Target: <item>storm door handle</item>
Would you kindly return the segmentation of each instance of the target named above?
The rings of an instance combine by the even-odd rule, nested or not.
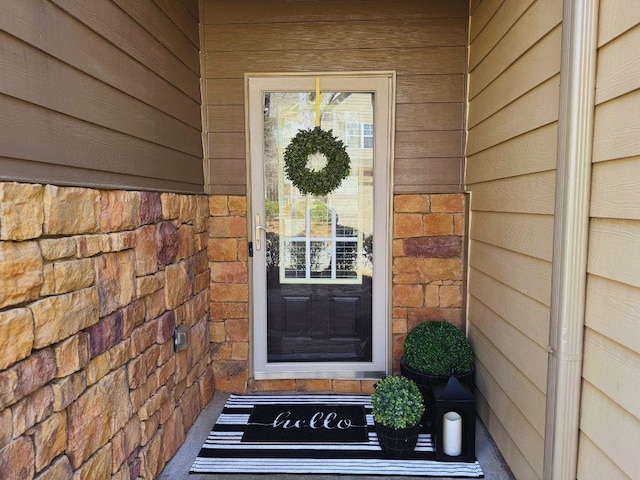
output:
[[[267,228],[261,225],[260,224],[260,215],[256,213],[255,218],[255,249],[256,251],[260,251],[262,247],[262,239],[261,235],[260,230],[264,230],[266,236]]]

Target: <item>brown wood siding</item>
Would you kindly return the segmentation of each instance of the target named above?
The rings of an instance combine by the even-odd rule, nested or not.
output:
[[[44,0],[36,1],[4,2],[0,7],[0,135],[0,180],[6,180],[115,188],[170,190],[184,192],[203,192],[198,15],[192,1],[128,0]]]
[[[208,192],[222,194],[246,194],[244,74],[248,72],[298,72],[395,70],[397,74],[394,190],[399,193],[455,192],[462,190],[462,155],[464,114],[467,1],[458,0],[374,2],[369,0],[291,2],[283,0],[265,2],[256,0],[204,0],[204,71],[206,90],[206,122],[209,171]]]
[[[640,307],[640,129],[640,49],[640,3],[601,0],[599,18],[592,179],[588,260],[587,299],[586,304],[582,403],[578,468],[578,479],[602,478],[637,479],[640,465],[640,404],[637,399],[640,388],[640,323],[637,318]]]
[[[549,331],[555,190],[555,174],[560,67],[562,3],[555,0],[483,0],[473,2],[470,21],[470,43],[466,161],[466,184],[471,193],[468,320],[470,337],[476,356],[479,412],[518,480],[542,478],[545,433],[547,354]]]

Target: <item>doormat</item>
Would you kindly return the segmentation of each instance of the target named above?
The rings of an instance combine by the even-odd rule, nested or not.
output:
[[[251,413],[241,441],[246,442],[269,442],[278,443],[283,442],[306,443],[340,443],[363,442],[368,441],[368,429],[363,405],[296,404],[274,404],[272,405],[255,405]]]
[[[370,396],[366,395],[231,395],[193,465],[189,473],[296,474],[326,474],[402,476],[463,477],[482,478],[483,472],[479,463],[447,462],[434,461],[435,453],[430,434],[426,431],[420,433],[417,447],[410,458],[401,460],[385,458],[379,447],[371,413]],[[367,425],[367,440],[362,442],[302,442],[291,440],[263,441],[243,441],[243,436],[248,427],[254,407],[274,405],[291,407],[292,416],[287,418],[294,420],[293,412],[300,412],[296,406],[326,406],[328,411],[338,406],[363,406]],[[315,425],[319,425],[317,417]]]

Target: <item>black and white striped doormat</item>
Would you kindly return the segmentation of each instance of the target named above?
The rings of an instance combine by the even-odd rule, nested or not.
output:
[[[401,460],[387,459],[382,453],[378,444],[371,412],[370,395],[330,395],[314,394],[289,396],[281,395],[231,395],[199,454],[191,468],[190,473],[318,474],[379,475],[389,476],[394,475],[445,477],[484,477],[479,463],[441,462],[433,460],[434,450],[430,434],[421,432],[415,452],[410,459]],[[368,430],[368,441],[355,443],[303,442],[243,442],[242,438],[254,406],[271,404],[312,405],[364,405]],[[322,423],[323,418],[315,418],[318,425]],[[288,425],[294,428],[294,419],[287,419],[293,421]]]

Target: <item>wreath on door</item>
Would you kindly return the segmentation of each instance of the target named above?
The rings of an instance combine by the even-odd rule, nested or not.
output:
[[[343,142],[334,136],[331,130],[326,131],[317,126],[312,129],[300,130],[285,149],[284,158],[286,176],[301,193],[306,195],[321,196],[327,195],[339,187],[343,180],[349,176],[350,170],[350,159]],[[323,169],[315,170],[307,167],[309,155],[320,153],[326,157],[327,162]]]

